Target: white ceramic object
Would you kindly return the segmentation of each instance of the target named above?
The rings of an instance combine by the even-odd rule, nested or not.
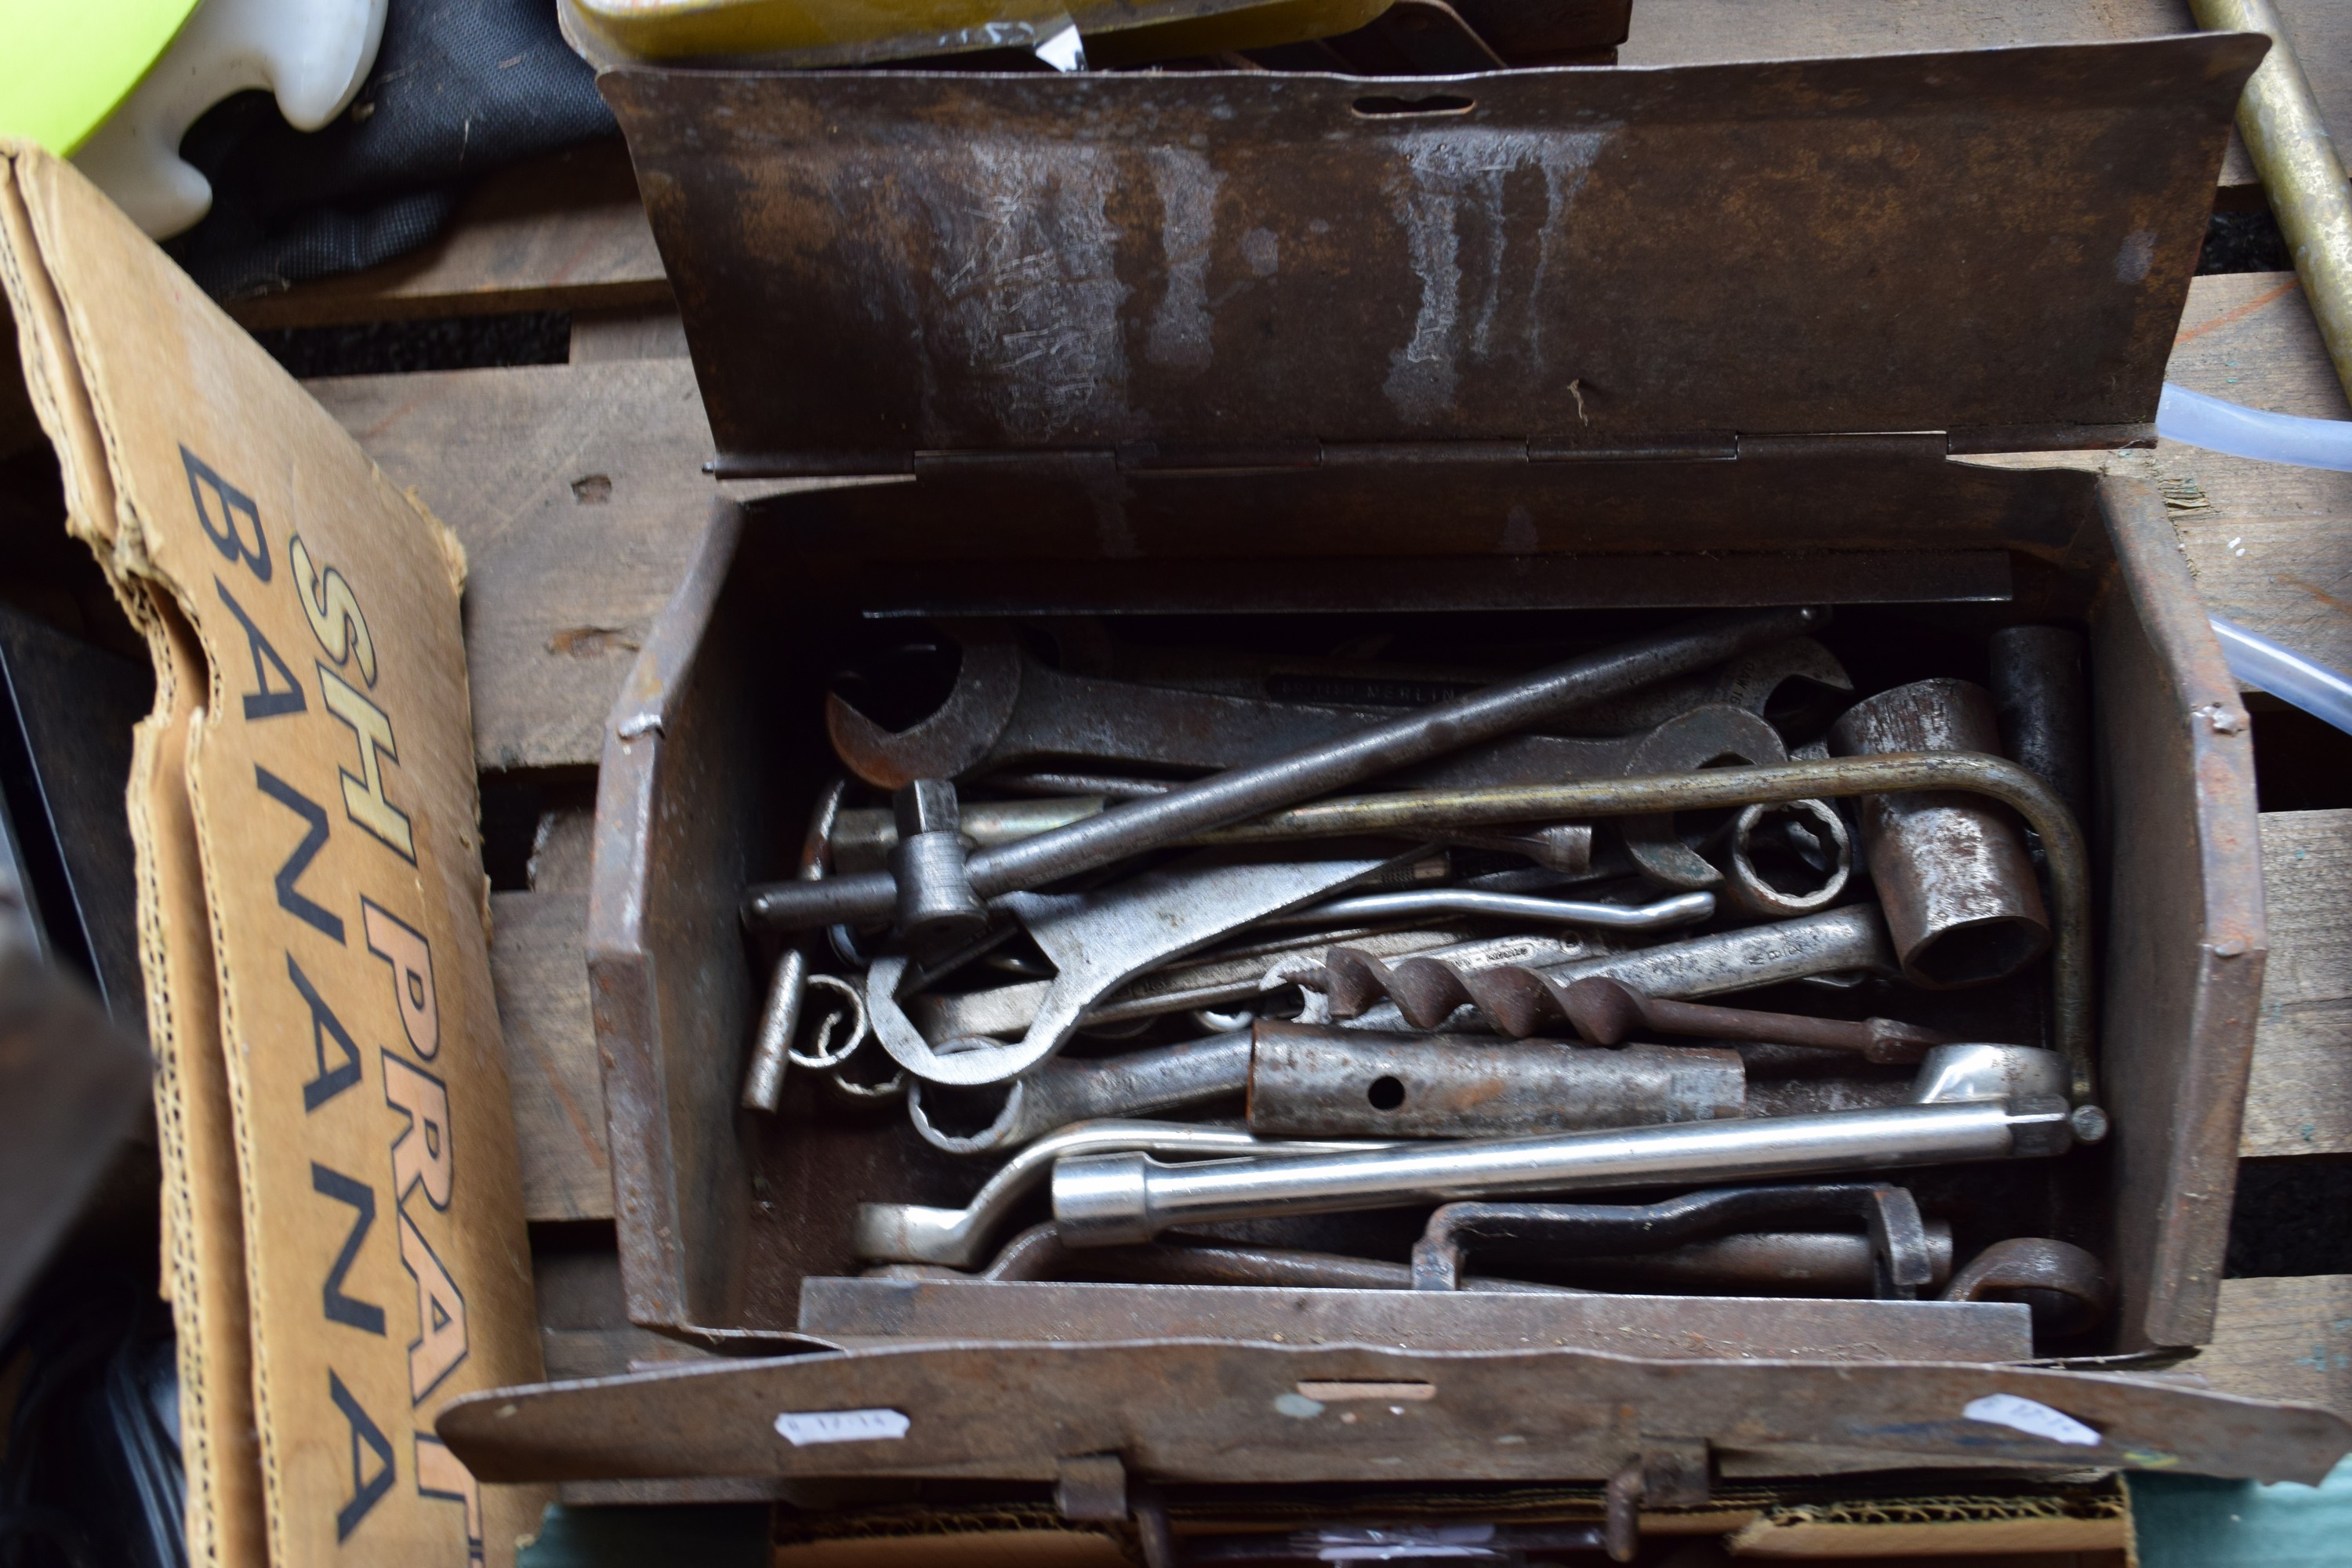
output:
[[[270,89],[285,120],[302,131],[320,130],[348,106],[373,66],[383,30],[387,0],[204,0],[155,65],[72,158],[149,236],[161,239],[183,231],[205,216],[213,197],[208,180],[178,154],[182,137],[204,111],[236,91]]]

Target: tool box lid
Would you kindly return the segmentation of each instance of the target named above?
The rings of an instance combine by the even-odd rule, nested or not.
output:
[[[1261,72],[1068,73],[614,71],[603,82],[624,127],[687,328],[724,477],[880,472],[1094,454],[1139,470],[1315,467],[1339,447],[1482,461],[1737,457],[1741,438],[1936,431],[1954,452],[2067,448],[2147,441],[2240,89],[2268,45],[2258,34],[2203,34],[2122,42],[1672,68],[1537,69],[1409,79]]]

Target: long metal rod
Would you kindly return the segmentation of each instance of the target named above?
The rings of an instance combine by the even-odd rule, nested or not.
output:
[[[2273,0],[2191,0],[2190,9],[2199,25],[2205,29],[2263,33],[2272,39],[2272,49],[2248,82],[2240,101],[2237,122],[2284,237],[2327,353],[2348,395],[2352,395],[2352,188],[2305,72],[2296,58]]]
[[[2040,834],[2051,876],[2056,926],[2053,950],[2053,1043],[2069,1058],[2075,1103],[2094,1101],[2091,879],[2085,842],[2070,811],[2042,780],[2005,759],[1977,753],[1914,752],[1648,777],[1576,781],[1549,786],[1405,792],[1327,800],[1265,817],[1241,832],[1263,832],[1270,838],[1372,834],[1408,836],[1437,824],[1465,825],[1580,818],[1921,790],[1961,790],[1990,795],[2018,811]]]
[[[2053,1097],[2043,1109],[2015,1109],[2000,1100],[1926,1105],[1749,1121],[1712,1121],[1529,1138],[1409,1145],[1350,1154],[1217,1161],[1190,1167],[1166,1165],[1144,1153],[1109,1153],[1063,1159],[1054,1168],[1053,1215],[1062,1240],[1072,1247],[1145,1242],[1170,1226],[1487,1197],[1548,1194],[1889,1169],[2061,1152],[2069,1137],[2067,1113]]]
[[[1821,607],[1791,607],[1713,616],[1584,657],[1259,764],[1226,771],[1161,795],[1129,802],[1101,814],[972,856],[968,867],[970,884],[982,899],[1044,885],[1203,831],[1230,825],[1527,727],[1569,709],[1716,664],[1749,650],[1822,626],[1829,613]],[[747,893],[742,914],[749,923],[781,929],[887,919],[895,907],[895,881],[884,871],[812,883],[771,883]]]
[[[1716,896],[1708,892],[1684,892],[1643,905],[1625,905],[1587,900],[1559,900],[1534,896],[1472,889],[1449,888],[1357,895],[1261,920],[1258,927],[1328,925],[1341,922],[1369,922],[1443,914],[1478,915],[1549,925],[1638,931],[1667,929],[1706,920],[1715,912]]]

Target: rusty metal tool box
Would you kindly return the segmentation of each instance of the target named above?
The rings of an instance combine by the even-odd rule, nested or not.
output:
[[[2247,721],[2155,489],[2076,466],[1986,457],[2145,444],[2236,97],[2262,41],[2210,35],[2126,43],[1655,69],[1562,69],[1405,80],[1216,71],[1054,75],[625,71],[607,77],[682,308],[725,479],[870,478],[723,504],[612,717],[601,776],[589,952],[627,1300],[636,1322],[759,1359],[544,1391],[444,1423],[486,1478],[887,1474],[1051,1479],[1072,1457],[1117,1452],[1136,1471],[1175,1481],[1605,1479],[1633,1458],[1733,1479],[1945,1466],[1996,1470],[2159,1466],[2314,1479],[2347,1444],[2342,1422],[2135,1373],[2210,1335],[2265,942]],[[744,884],[784,874],[827,757],[814,715],[834,650],[876,623],[930,617],[1574,614],[1601,626],[1674,608],[1809,603],[1970,629],[2053,619],[2088,627],[2096,710],[2099,1050],[2114,1136],[2039,1198],[2085,1219],[2120,1288],[2105,1361],[2061,1367],[1759,1355],[1703,1338],[1668,1356],[1530,1335],[1521,1305],[1456,1298],[1443,1326],[1399,1337],[1379,1302],[1325,1302],[1309,1342],[1223,1334],[1179,1310],[1152,1336],[1086,1316],[1058,1338],[873,1336],[835,1352],[802,1333],[808,1280],[854,1273],[847,1223],[860,1199],[952,1200],[958,1175],[907,1130],[807,1112],[770,1127],[735,1107],[757,984],[734,910]],[[2064,1409],[2099,1435],[2087,1446],[1963,1419],[1970,1401],[2000,1393]],[[772,1426],[788,1410],[898,1415],[897,1434],[802,1446]],[[1810,1302],[1748,1303],[1759,1338],[1803,1345]]]

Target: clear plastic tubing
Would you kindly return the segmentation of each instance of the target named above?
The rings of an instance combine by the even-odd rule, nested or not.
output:
[[[2282,415],[2222,400],[2167,382],[2162,388],[2156,425],[2160,437],[2212,451],[2279,463],[2352,472],[2352,422]]]
[[[2340,729],[2352,733],[2352,680],[2340,671],[2315,662],[2261,636],[2218,617],[2210,618],[2232,675]]]

